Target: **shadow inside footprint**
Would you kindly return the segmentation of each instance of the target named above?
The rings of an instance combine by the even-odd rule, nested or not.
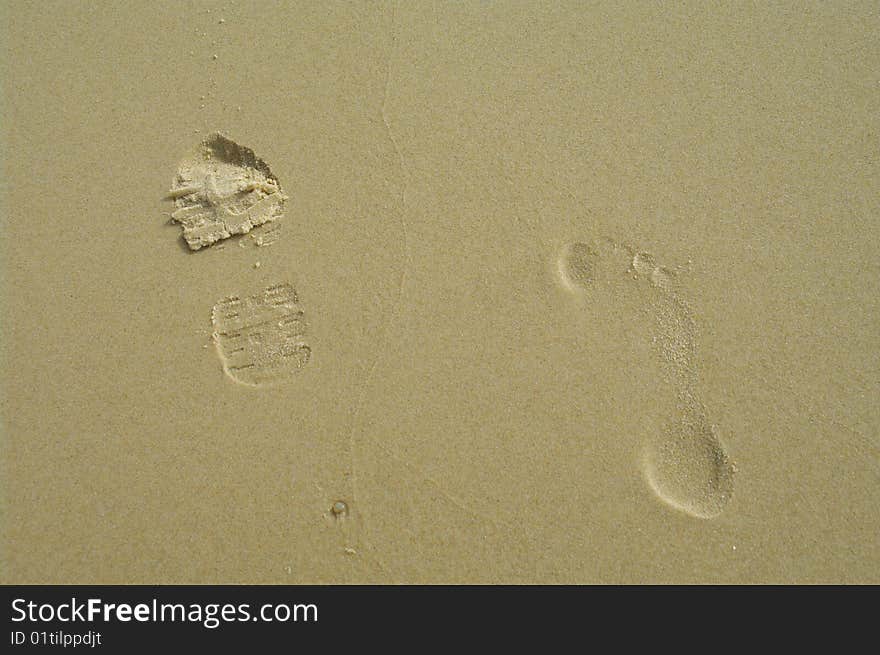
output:
[[[677,420],[655,440],[647,444],[644,456],[644,468],[647,481],[658,497],[673,507],[699,518],[714,518],[723,511],[733,494],[733,480],[736,469],[717,433],[717,429],[708,422],[701,408],[691,407],[681,411]]]
[[[561,282],[571,291],[586,287],[594,280],[596,259],[599,254],[590,245],[580,242],[573,242],[564,248],[558,259],[558,271]]]
[[[563,287],[570,292],[580,294],[598,285],[616,287],[618,281],[627,281],[630,276],[629,266],[632,255],[628,248],[609,239],[603,238],[590,243],[577,241],[566,244],[562,249],[557,259],[557,276]]]

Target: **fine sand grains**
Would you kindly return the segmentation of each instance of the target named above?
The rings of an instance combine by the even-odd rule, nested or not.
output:
[[[711,424],[696,392],[698,380],[695,358],[696,324],[688,306],[676,291],[676,273],[671,269],[659,266],[652,255],[608,239],[599,239],[592,243],[572,242],[564,247],[557,261],[559,281],[572,293],[588,293],[596,283],[607,280],[626,280],[628,285],[648,284],[652,290],[649,311],[653,318],[653,340],[659,357],[676,392],[673,418],[646,439],[643,454],[643,470],[648,483],[657,496],[671,506],[698,518],[713,518],[721,513],[731,498],[736,467],[729,457],[715,426]]]
[[[212,316],[214,341],[225,372],[232,380],[244,385],[258,387],[280,382],[304,367],[311,358],[311,349],[306,340],[307,328],[304,311],[300,307],[296,291],[290,284],[284,283],[267,287],[261,292],[249,297],[231,296],[220,301],[214,306]]]
[[[170,217],[183,226],[183,237],[191,250],[197,250],[236,234],[243,234],[258,226],[277,220],[282,214],[286,198],[277,179],[266,164],[249,149],[241,146],[223,135],[216,133],[209,136],[192,155],[184,159],[180,164],[168,197],[174,201],[176,209]]]

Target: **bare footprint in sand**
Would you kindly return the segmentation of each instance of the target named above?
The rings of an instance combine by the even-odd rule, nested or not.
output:
[[[644,451],[643,460],[644,471],[649,484],[658,496],[672,506],[696,517],[703,518],[713,518],[721,514],[732,495],[735,466],[729,457],[719,437],[717,428],[709,423],[701,406],[694,400],[679,407],[679,419],[662,430],[660,438],[649,441]]]
[[[652,255],[608,239],[600,239],[590,243],[573,241],[564,247],[557,261],[558,277],[565,288],[575,294],[590,295],[600,287],[623,288],[627,285],[647,285],[651,289],[650,312],[653,318],[653,341],[669,382],[676,394],[673,418],[645,443],[642,458],[643,471],[650,487],[665,503],[694,517],[714,518],[722,512],[732,496],[735,468],[715,427],[709,421],[704,407],[697,397],[698,378],[695,357],[696,325],[689,308],[676,290],[676,271],[658,265]]]

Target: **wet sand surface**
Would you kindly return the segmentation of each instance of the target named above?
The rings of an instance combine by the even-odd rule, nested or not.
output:
[[[880,582],[880,154],[876,125],[880,106],[880,18],[873,3],[740,7],[491,3],[154,3],[113,8],[61,2],[13,3],[3,7],[2,581],[9,583],[708,582]]]

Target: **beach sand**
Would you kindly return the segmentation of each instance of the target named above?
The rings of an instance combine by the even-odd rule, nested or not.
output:
[[[879,15],[875,3],[739,5],[616,3],[128,3],[125,7],[52,1],[4,3],[2,98],[2,581],[8,583],[699,583],[880,582],[880,80]]]

